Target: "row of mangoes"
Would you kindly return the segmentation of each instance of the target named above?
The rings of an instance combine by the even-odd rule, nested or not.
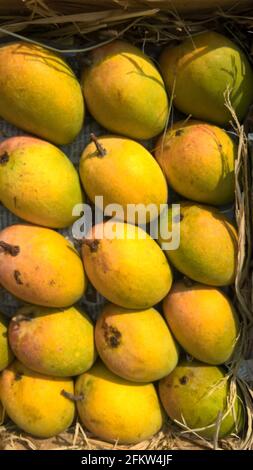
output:
[[[4,368],[0,378],[0,407],[1,423],[4,418],[3,410],[23,430],[37,437],[49,438],[65,430],[74,422],[76,405],[79,418],[87,430],[104,440],[122,443],[135,443],[150,437],[160,430],[165,420],[164,409],[171,419],[194,430],[201,436],[212,439],[217,429],[217,418],[220,417],[219,437],[240,432],[245,420],[244,410],[240,394],[235,393],[233,400],[228,402],[230,384],[225,369],[194,360],[179,360],[179,349],[165,321],[158,311],[153,308],[135,311],[108,303],[97,321],[94,334],[92,322],[84,312],[75,307],[56,309],[34,306],[26,306],[19,310],[11,320],[9,326],[4,318],[0,315],[0,369]],[[212,350],[212,337],[218,332],[214,326],[204,339],[202,332],[207,333],[207,321],[211,325],[225,312],[223,316],[228,328],[235,328],[236,318],[232,306],[226,297],[218,290],[200,285],[190,286],[178,281],[163,303],[165,318],[175,336],[180,338],[180,343],[194,349],[199,354],[202,348],[202,358],[214,364],[224,359],[228,352],[225,348],[231,338],[231,330],[227,339],[221,330],[220,342],[224,339],[227,344],[221,346],[219,351]],[[187,319],[192,313],[196,317],[197,308],[201,325],[186,327]],[[158,389],[150,382],[159,380]],[[97,351],[104,362],[97,360]],[[229,342],[230,351],[235,347]],[[176,316],[181,316],[181,325]]]
[[[215,287],[233,284],[235,277],[237,253],[237,234],[232,224],[216,209],[191,202],[183,202],[180,217],[173,218],[173,209],[163,216],[170,233],[173,225],[180,224],[180,247],[165,252],[139,227],[121,222],[109,221],[93,228],[82,244],[82,261],[72,244],[50,228],[21,224],[8,227],[0,233],[0,282],[12,294],[34,305],[16,314],[1,338],[5,369],[1,376],[0,395],[8,415],[25,431],[44,437],[56,434],[72,424],[76,400],[80,419],[89,430],[103,439],[128,443],[139,441],[160,430],[164,415],[153,382],[159,379],[159,396],[168,415],[182,424],[197,429],[204,437],[212,437],[217,426],[216,419],[222,414],[220,437],[240,430],[244,420],[240,395],[234,394],[234,402],[228,402],[229,381],[224,370],[216,366],[232,359],[239,334],[239,322],[230,300]],[[189,121],[174,125],[158,142],[154,153],[162,170],[148,151],[137,142],[120,136],[92,137],[92,143],[84,150],[80,164],[80,175],[85,190],[93,202],[96,195],[103,195],[106,203],[119,203],[125,209],[128,203],[162,204],[167,201],[167,181],[178,193],[197,202],[219,205],[233,201],[236,146],[224,131],[208,123]],[[71,70],[61,58],[37,46],[15,44],[0,48],[0,64],[2,117],[24,129],[57,144],[70,142],[79,131],[83,120],[83,100],[80,87]],[[162,132],[168,119],[168,101],[163,80],[151,61],[136,48],[123,42],[116,41],[93,52],[82,78],[83,95],[92,116],[108,130],[133,138],[150,138]],[[216,33],[207,33],[196,36],[194,48],[191,41],[164,51],[160,63],[166,87],[172,93],[176,106],[185,113],[220,124],[228,124],[230,114],[223,102],[225,90],[240,119],[244,116],[253,97],[253,75],[245,55],[228,39]],[[28,221],[51,228],[67,226],[74,220],[69,216],[74,204],[83,201],[77,174],[63,153],[47,142],[29,137],[16,137],[1,143],[0,166],[1,198],[8,209]],[[85,314],[72,307],[85,293],[88,278],[98,291],[113,303],[106,307],[96,326],[94,347],[93,328]],[[172,285],[172,272],[169,262],[182,273],[197,283],[188,280]],[[196,360],[177,364],[179,351],[176,341]],[[164,298],[164,313],[168,326],[153,306]],[[18,361],[8,365],[12,358],[6,337]],[[150,212],[145,221],[151,221],[158,214]],[[103,361],[95,364],[96,350]],[[74,391],[72,376],[78,375]],[[167,240],[161,237],[160,244]]]

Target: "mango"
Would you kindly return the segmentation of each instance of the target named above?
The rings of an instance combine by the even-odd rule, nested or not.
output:
[[[127,204],[143,205],[138,212],[138,216],[137,223],[146,223],[158,217],[161,208],[160,206],[167,203],[167,184],[164,176],[156,161],[148,151],[143,146],[136,142],[126,138],[114,136],[103,136],[98,139],[93,135],[93,142],[88,145],[83,151],[79,167],[80,175],[83,186],[91,201],[95,203],[95,199],[96,195],[103,196],[104,207],[110,204],[120,204],[124,211],[122,219],[135,223],[136,219],[135,214],[131,214],[127,209]],[[122,175],[124,175],[124,181],[122,181]]]
[[[0,113],[2,117],[19,128],[59,145],[71,143],[80,131],[84,121],[84,104],[80,85],[68,64],[58,55],[42,47],[32,44],[21,42],[17,42],[1,46],[0,51]]]
[[[0,400],[0,426],[2,425],[4,421],[5,415],[4,409],[1,402],[1,398]]]
[[[231,113],[225,105],[225,95],[229,92],[231,104],[239,120],[244,118],[253,99],[253,71],[245,54],[236,44],[226,37],[213,31],[208,31],[188,38],[177,46],[167,48],[163,51],[159,61],[162,74],[168,92],[173,95],[173,100],[176,107],[185,114],[189,114],[196,118],[227,126],[232,117]]]
[[[186,122],[182,121],[175,124],[168,130],[165,136],[161,136],[156,146],[155,156],[163,171],[167,179],[169,185],[179,194],[189,199],[199,202],[214,205],[222,205],[227,204],[233,201],[235,188],[234,179],[234,165],[237,152],[237,146],[225,131],[215,126],[199,121],[190,120]]]
[[[142,309],[149,308],[163,299],[170,289],[172,282],[172,275],[170,267],[163,252],[153,239],[142,229],[133,225],[110,220],[105,223],[95,225],[88,234],[82,245],[82,254],[85,271],[90,281],[97,290],[111,302],[126,308],[135,309]]]
[[[97,122],[110,131],[138,139],[148,139],[157,135],[164,129],[168,115],[168,101],[163,81],[160,74],[150,59],[138,48],[124,41],[118,40],[95,49],[90,54],[90,65],[84,68],[81,84],[88,109]]]
[[[181,281],[175,283],[167,296],[163,302],[163,309],[166,320],[173,334],[181,346],[191,355],[195,358],[208,364],[219,365],[229,360],[234,352],[239,333],[239,321],[233,305],[224,293],[215,288],[185,281]]]
[[[96,356],[94,341],[94,330],[93,325],[86,313],[75,307],[71,307],[66,309],[52,309],[44,307],[27,306],[18,310],[10,323],[8,333],[11,348],[19,361],[32,370],[46,375],[63,377],[79,375],[89,369],[94,363]]]
[[[238,392],[233,401],[229,400],[229,382],[223,369],[196,361],[191,362],[183,361],[174,369],[174,371],[159,382],[159,395],[166,412],[171,419],[185,425],[207,439],[213,439],[215,434],[217,419],[221,416],[221,423],[219,431],[219,438],[227,436],[233,433],[239,433],[242,429],[244,418],[244,408]]]
[[[8,322],[6,318],[0,311],[0,371],[1,371],[6,367],[7,367],[12,360],[13,359],[13,355],[8,342]],[[1,416],[1,412],[0,410],[0,414]]]
[[[164,320],[158,311],[153,308],[145,310],[135,310],[125,309],[112,304],[109,304],[104,307],[102,314],[98,318],[95,329],[95,339],[97,348],[99,355],[108,368],[117,375],[131,381],[138,382],[152,382],[160,379],[168,374],[176,367],[178,360],[178,350],[174,340]]]
[[[177,224],[180,224],[180,244],[178,248],[167,250],[165,252],[170,262],[182,273],[193,280],[205,284],[213,286],[223,286],[232,284],[235,279],[237,261],[238,243],[237,233],[234,227],[224,215],[214,208],[187,202],[180,203],[180,217],[172,215],[172,208],[170,207],[168,211],[168,215],[164,213],[161,218],[161,224],[167,224],[170,231],[176,228]],[[166,242],[166,238],[160,236],[160,243]]]
[[[61,228],[66,227],[72,224],[76,218],[72,216],[72,212],[74,205],[83,203],[83,197],[78,175],[72,163],[63,152],[53,145],[45,141],[31,137],[13,137],[6,140],[0,144],[0,198],[2,203],[13,213],[29,222],[36,224],[54,228]]]
[[[75,405],[68,396],[72,397],[74,386],[71,378],[56,378],[36,373],[27,368],[19,362],[16,361],[2,372],[0,379],[0,391],[2,403],[8,415],[14,423],[26,432],[38,437],[48,438],[56,435],[64,431],[72,424],[75,413]]]
[[[2,286],[15,296],[29,303],[52,307],[67,307],[78,301],[84,293],[86,286],[86,280],[81,260],[77,252],[71,243],[60,234],[52,230],[46,228],[29,225],[24,225],[16,224],[3,229],[0,233],[0,282]]]
[[[133,444],[149,438],[159,431],[163,422],[163,414],[154,385],[150,383],[148,384],[139,384],[127,381],[115,375],[107,369],[101,362],[97,362],[89,371],[81,375],[77,380],[75,388],[75,395],[79,397],[83,396],[83,399],[77,401],[77,408],[80,419],[82,423],[88,430],[101,439],[111,442],[116,442],[124,444]]]

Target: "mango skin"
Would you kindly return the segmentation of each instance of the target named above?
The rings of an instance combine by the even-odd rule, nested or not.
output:
[[[84,121],[84,104],[80,85],[72,70],[61,57],[46,49],[39,46],[21,42],[16,42],[0,47],[0,112],[2,117],[11,123],[24,130],[59,145],[71,143],[80,131]]]
[[[83,424],[88,430],[101,439],[111,442],[116,442],[126,444],[133,444],[149,438],[160,430],[163,422],[163,414],[154,385],[150,383],[148,384],[139,384],[127,381],[117,376],[111,372],[99,361],[89,371],[81,375],[77,380],[75,387],[75,394],[79,396],[83,393],[84,399],[77,402],[77,408],[80,419]]]
[[[88,234],[82,246],[82,255],[85,271],[90,281],[97,290],[111,302],[126,308],[137,309],[143,309],[151,307],[160,301],[168,292],[172,283],[172,272],[164,254],[160,248],[152,238],[139,227],[133,225],[120,222],[110,221],[95,225]]]
[[[224,286],[234,283],[236,271],[238,244],[238,238],[236,230],[226,217],[215,208],[187,202],[181,202],[180,205],[181,216],[173,221],[173,225],[180,224],[180,244],[178,248],[173,250],[166,250],[165,252],[170,262],[182,273],[191,279],[201,283],[213,286]],[[162,223],[168,224],[169,232],[172,228],[172,209],[168,209],[168,218],[164,214],[161,219]],[[160,243],[167,240],[160,237]]]
[[[31,137],[13,137],[0,143],[0,198],[2,203],[12,212],[21,218],[38,225],[55,228],[61,228],[69,226],[75,221],[76,217],[72,216],[73,207],[77,204],[83,203],[82,191],[78,175],[72,163],[63,152],[51,144],[45,141]],[[4,163],[1,163],[1,155],[5,157]]]
[[[90,53],[91,65],[84,69],[81,84],[88,109],[97,122],[110,131],[138,139],[148,139],[162,132],[166,124],[168,113],[168,101],[163,81],[160,74],[149,58],[134,46],[124,41],[117,40],[109,44],[99,47]]]
[[[230,301],[222,292],[217,289],[199,284],[187,285],[187,282],[177,282],[173,286],[170,292],[164,300],[163,307],[165,318],[173,334],[181,346],[191,355],[196,359],[209,364],[218,365],[228,361],[231,357],[234,351],[239,332],[239,321],[236,313]]]
[[[220,411],[224,414],[229,410],[227,403],[229,395],[229,386],[223,369],[196,361],[191,362],[183,361],[174,369],[174,371],[159,382],[159,395],[166,412],[171,419],[183,423],[183,418],[189,428],[198,430],[197,433],[207,439],[211,439],[214,437],[216,420]],[[244,418],[244,408],[238,394],[232,408],[222,420],[219,435],[220,439],[235,432],[238,434],[242,429]],[[201,430],[198,429],[208,426],[208,428]]]
[[[0,379],[0,392],[3,405],[12,421],[23,430],[37,437],[48,438],[56,435],[64,431],[72,424],[75,413],[75,404],[69,399],[62,395],[63,390],[69,393],[73,394],[74,385],[71,378],[57,378],[39,374],[30,370],[16,360],[15,362],[2,372]]]
[[[186,40],[174,48],[169,47],[163,51],[159,61],[161,70],[167,89],[170,94],[174,92],[174,104],[179,110],[196,118],[227,126],[232,117],[230,112],[225,106],[224,92],[231,89],[230,98],[232,106],[236,113],[239,120],[244,118],[253,99],[253,72],[246,56],[230,39],[218,33],[209,31],[195,36]]]
[[[186,122],[182,121],[175,124],[168,130],[165,136],[161,136],[156,146],[155,156],[163,171],[167,179],[169,185],[179,194],[189,199],[202,203],[217,205],[222,205],[230,203],[234,200],[234,192],[235,188],[234,179],[234,164],[237,153],[237,146],[225,131],[215,126],[199,121],[190,120]]]
[[[98,152],[94,143],[90,143],[84,150],[81,157],[79,168],[80,175],[83,186],[90,199],[95,203],[95,195],[103,196],[104,200],[104,206],[111,204],[119,204],[123,206],[124,212],[123,219],[133,223],[136,221],[135,216],[127,217],[127,204],[143,204],[146,206],[153,203],[154,207],[148,212],[144,211],[139,217],[137,222],[142,223],[148,222],[158,217],[160,210],[160,204],[167,204],[168,193],[166,180],[159,166],[151,154],[143,146],[136,142],[126,138],[115,136],[102,136],[97,140],[106,152],[105,156],[101,157]],[[122,175],[124,175],[125,185],[122,181]]]
[[[21,225],[17,224],[8,227],[0,232],[0,245],[3,242],[15,247],[17,251],[12,254],[0,247],[0,282],[4,288],[20,299],[33,304],[52,307],[67,307],[78,301],[84,293],[86,288],[86,280],[81,260],[77,252],[71,243],[58,233],[50,229],[29,225]]]
[[[168,374],[176,367],[178,360],[178,350],[175,342],[164,320],[158,311],[153,308],[145,310],[135,310],[125,309],[112,304],[109,304],[104,307],[102,314],[98,318],[95,329],[95,339],[97,348],[99,355],[108,368],[114,373],[127,380],[138,382],[152,382],[160,379]]]
[[[52,376],[65,377],[78,375],[89,369],[94,363],[96,356],[94,340],[94,330],[92,322],[86,314],[73,306],[67,309],[54,309],[32,306],[28,306],[18,310],[10,323],[8,331],[9,339],[12,350],[19,361],[29,368],[40,373]]]
[[[0,372],[4,369],[9,365],[13,358],[13,355],[8,342],[8,322],[6,318],[0,311]],[[1,415],[1,408],[0,410],[0,417]]]

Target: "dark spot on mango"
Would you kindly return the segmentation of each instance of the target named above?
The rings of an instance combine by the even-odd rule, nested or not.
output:
[[[23,373],[19,372],[16,372],[15,377],[15,381],[18,381],[22,379]]]
[[[23,285],[23,283],[21,279],[21,275],[20,271],[16,270],[14,272],[14,278],[17,284],[19,285]]]
[[[187,376],[184,376],[179,379],[180,384],[185,385],[188,383],[189,379]]]
[[[17,198],[16,196],[13,198],[14,204],[15,209],[17,206]]]
[[[18,255],[20,251],[20,247],[16,245],[12,245],[7,243],[3,241],[0,241],[0,252],[5,252],[3,253],[9,254],[14,257]]]
[[[6,164],[9,160],[9,156],[7,152],[5,152],[1,155],[0,156],[0,165],[2,165]]]
[[[181,136],[184,132],[184,130],[183,129],[179,129],[175,132],[175,136]]]
[[[108,325],[105,321],[102,326],[102,327],[104,331],[104,335],[105,341],[109,347],[114,348],[118,347],[120,343],[121,336],[122,336],[119,330],[116,328],[110,325]]]
[[[93,239],[95,240],[85,239],[84,238],[83,243],[86,244],[88,246],[91,252],[97,252],[97,251],[99,244],[99,240]]]
[[[57,282],[53,279],[49,281],[49,285],[52,286],[54,286],[56,283]]]

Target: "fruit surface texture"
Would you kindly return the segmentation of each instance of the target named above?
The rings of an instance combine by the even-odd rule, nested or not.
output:
[[[237,146],[225,131],[215,126],[199,121],[190,120],[186,122],[181,121],[176,123],[167,132],[165,138],[162,135],[156,146],[155,156],[163,171],[170,186],[179,194],[189,199],[199,202],[214,205],[223,205],[232,202],[234,198],[234,164],[237,152]]]
[[[163,415],[156,391],[153,384],[138,384],[124,380],[110,372],[102,363],[98,362],[87,372],[79,377],[76,382],[75,391],[76,396],[84,396],[83,400],[77,402],[78,413],[81,421],[88,430],[101,439],[111,442],[117,442],[125,444],[133,444],[149,438],[161,428],[163,420]]]
[[[6,140],[0,144],[0,198],[2,203],[12,212],[21,218],[29,222],[36,224],[54,228],[62,228],[71,225],[75,219],[72,215],[72,211],[75,205],[83,203],[83,197],[78,175],[73,165],[66,155],[59,149],[53,145],[45,141],[31,137],[13,137]]]
[[[71,378],[55,378],[35,373],[17,361],[4,370],[0,379],[0,389],[1,399],[8,415],[16,425],[25,431],[35,436],[46,438],[57,435],[69,427],[74,419],[75,409],[74,403],[68,398],[63,395],[64,391],[73,395],[73,382]]]
[[[242,427],[244,412],[240,397],[238,395],[229,407],[229,385],[224,373],[223,369],[194,361],[190,363],[183,361],[176,368],[173,372],[159,382],[159,394],[163,405],[168,415],[172,420],[176,420],[194,430],[202,436],[208,439],[213,439],[215,432],[215,425],[220,414],[222,418],[219,434],[220,439],[232,433],[239,433]]]
[[[16,224],[8,227],[0,232],[0,283],[11,293],[24,301],[44,306],[57,307],[64,307],[69,306],[76,302],[84,293],[86,286],[86,280],[81,260],[77,252],[71,243],[60,234],[50,229],[29,225]]]
[[[110,301],[125,308],[138,309],[148,308],[159,302],[168,292],[172,283],[172,275],[170,267],[163,252],[153,239],[139,227],[133,225],[120,222],[109,221],[103,224],[98,224],[94,226],[83,243],[82,248],[82,254],[84,266],[87,276],[96,289]]]
[[[96,343],[99,354],[103,361],[112,372],[128,380],[139,382],[152,382],[165,376],[173,370],[177,364],[178,358],[178,350],[174,340],[163,318],[158,311],[153,308],[139,311],[125,309],[112,304],[107,304],[96,322],[95,335]]]
[[[104,208],[110,204],[120,204],[123,209],[122,219],[135,223],[136,219],[135,214],[131,214],[127,209],[128,204],[144,205],[138,213],[138,218],[137,222],[144,223],[157,218],[160,212],[160,206],[167,203],[168,196],[166,179],[153,156],[140,144],[132,140],[126,138],[115,136],[104,136],[98,138],[98,150],[94,142],[90,143],[85,149],[80,160],[80,175],[83,186],[90,199],[94,202],[97,195],[103,196]],[[103,148],[99,152],[99,146]],[[124,178],[122,182],[122,175]]]
[[[179,343],[187,352],[195,358],[203,362],[216,365],[224,363],[230,359],[235,349],[239,334],[239,323],[237,315],[229,299],[218,289],[200,284],[188,284],[182,281],[174,284],[168,296],[164,299],[163,306],[164,314],[167,322],[172,332]]]
[[[82,311],[73,306],[66,309],[56,309],[33,306],[27,306],[18,310],[9,325],[9,339],[11,347],[14,352],[16,357],[25,365],[34,371],[48,375],[62,377],[74,376],[83,373],[91,367],[96,357],[94,339],[93,324],[87,315]]]
[[[175,106],[181,111],[196,118],[206,120],[221,125],[228,124],[231,119],[231,113],[225,105],[225,93],[229,94],[232,107],[240,120],[244,118],[249,107],[253,100],[253,72],[246,56],[242,50],[228,38],[218,33],[209,31],[187,39],[176,47],[169,47],[164,50],[160,58],[160,66],[165,83],[169,93],[173,93]]]
[[[214,208],[197,204],[186,202],[182,202],[180,206],[180,218],[176,215],[173,219],[172,209],[170,207],[167,215],[161,218],[161,223],[168,224],[169,232],[171,232],[173,225],[180,224],[180,245],[177,249],[166,250],[166,254],[170,262],[182,273],[191,279],[201,283],[213,286],[223,286],[233,284],[236,270],[238,243],[237,233],[234,227],[224,215]]]
[[[162,132],[165,126],[168,114],[168,101],[163,81],[158,71],[150,59],[134,46],[124,41],[115,41],[110,44],[102,46],[92,51],[90,57],[91,65],[84,69],[82,80],[82,87],[87,106],[92,115],[102,126],[111,131],[137,139],[148,139]]]
[[[5,119],[23,130],[60,145],[72,142],[81,129],[84,117],[84,104],[80,85],[72,70],[61,57],[48,50],[37,45],[19,42],[8,44],[0,47],[0,115]]]

